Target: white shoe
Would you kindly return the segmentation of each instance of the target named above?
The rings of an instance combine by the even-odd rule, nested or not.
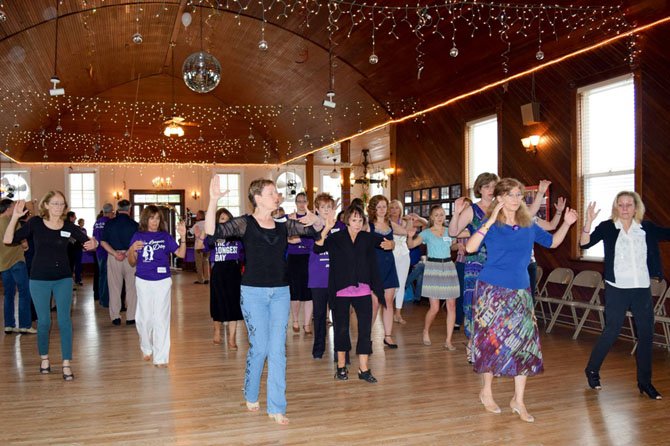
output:
[[[17,331],[20,333],[27,334],[36,334],[37,332],[37,330],[35,328],[31,327],[27,328],[21,328]]]

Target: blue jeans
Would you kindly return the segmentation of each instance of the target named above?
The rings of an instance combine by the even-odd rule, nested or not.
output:
[[[72,278],[65,278],[58,280],[30,280],[30,290],[38,318],[37,334],[38,342],[38,350],[40,355],[48,355],[49,349],[49,339],[51,323],[51,311],[50,302],[52,293],[56,303],[57,309],[57,317],[61,340],[61,346],[62,360],[72,360],[72,323],[70,314],[71,310],[72,296]]]
[[[461,262],[456,262],[455,265],[458,277],[460,289],[460,294],[456,302],[456,324],[461,325],[463,324],[464,315],[463,304],[464,280],[464,269],[465,263]]]
[[[4,327],[16,327],[15,312],[15,304],[14,300],[16,290],[18,287],[19,297],[19,328],[30,328],[32,324],[30,301],[29,279],[26,264],[25,262],[21,261],[1,273],[4,290]]]
[[[243,315],[247,328],[250,347],[248,352],[244,386],[244,396],[247,402],[258,402],[261,376],[267,358],[268,363],[267,386],[267,412],[271,414],[286,414],[286,332],[288,323],[290,304],[290,292],[288,286],[280,287],[254,287],[242,285],[241,290],[241,305]]]
[[[421,299],[421,295],[423,278],[423,274],[425,267],[425,263],[419,262],[413,267],[409,273],[406,284],[406,288],[407,287],[413,286],[414,291],[414,302],[419,302]],[[416,286],[412,285],[416,279]]]
[[[99,271],[98,284],[98,290],[99,302],[102,307],[107,308],[109,307],[109,293],[107,281],[107,255],[97,257],[97,262]]]

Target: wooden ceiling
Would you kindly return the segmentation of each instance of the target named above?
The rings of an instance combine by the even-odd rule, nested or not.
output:
[[[32,0],[28,2],[4,2],[5,21],[0,23],[0,150],[19,162],[130,162],[279,163],[289,161],[336,140],[440,102],[537,64],[538,41],[529,30],[507,36],[511,51],[501,58],[507,47],[493,26],[492,37],[467,22],[440,15],[446,4],[432,1],[429,9],[405,8],[406,20],[399,13],[376,16],[375,51],[380,63],[370,64],[372,25],[364,9],[347,16],[340,5],[338,22],[331,16],[334,62],[335,110],[321,105],[330,86],[328,4],[311,0],[278,2],[264,14],[259,2],[224,2],[192,0],[141,1],[97,0],[61,1],[56,18],[56,0]],[[200,49],[201,28],[204,49],[221,61],[222,79],[218,87],[208,94],[193,93],[183,83],[180,67],[187,56]],[[615,33],[604,29],[588,31],[589,24],[583,25],[568,39],[566,34],[546,35],[541,47],[547,62]],[[638,26],[669,15],[668,1],[659,0],[623,1],[627,21]],[[163,137],[164,121],[175,114],[196,125],[186,127],[184,138]],[[58,56],[56,72],[67,95],[52,99],[48,93],[54,69],[56,21],[58,25]],[[611,5],[611,1],[552,1],[562,5]],[[265,52],[258,48],[265,17],[264,35],[269,47]],[[182,26],[182,13],[191,12],[193,21],[188,27]],[[453,37],[458,45],[459,57],[449,57]],[[143,38],[142,44],[133,43],[132,36],[139,31]],[[383,6],[403,6],[406,2],[388,1]],[[418,48],[418,34],[426,41]],[[352,29],[351,19],[361,22]],[[452,2],[463,7],[470,2]],[[391,16],[398,20],[392,29]],[[286,4],[286,17],[280,14]]]

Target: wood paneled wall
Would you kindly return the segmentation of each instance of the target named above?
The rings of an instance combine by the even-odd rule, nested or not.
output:
[[[635,72],[639,77],[638,101],[640,125],[637,185],[647,208],[647,217],[664,226],[670,226],[670,208],[667,204],[668,176],[670,169],[670,78],[667,74],[670,67],[670,52],[666,49],[670,37],[670,26],[663,25],[638,36],[636,46],[641,51],[633,67],[628,62],[629,54],[627,42],[620,42],[598,49],[536,73],[536,95],[542,106],[542,124],[537,125],[542,133],[542,144],[537,155],[527,153],[519,141],[537,129],[522,126],[520,106],[530,101],[531,77],[520,78],[506,85],[460,101],[426,116],[424,121],[416,121],[397,125],[397,139],[398,199],[405,190],[464,181],[464,134],[466,122],[500,110],[501,126],[501,177],[514,177],[529,185],[537,184],[540,179],[552,180],[551,199],[564,195],[568,200],[568,206],[580,206],[578,192],[573,189],[574,138],[576,134],[575,97],[577,88],[626,73]],[[602,264],[578,261],[571,257],[571,243],[577,243],[574,228],[572,238],[556,250],[537,249],[538,262],[545,267],[568,266],[576,270],[591,269],[602,270]],[[661,246],[666,277],[670,277],[670,246]],[[609,213],[610,203],[601,203],[602,212]]]

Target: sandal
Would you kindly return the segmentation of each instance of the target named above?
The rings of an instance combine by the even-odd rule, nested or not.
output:
[[[312,331],[310,325],[304,325],[303,328],[306,335],[310,335],[314,333]]]
[[[300,331],[300,327],[299,325],[294,323],[292,327],[293,332],[295,333],[299,333]]]
[[[64,366],[62,367],[63,375],[63,379],[66,381],[71,381],[74,379],[74,375],[72,372],[71,366],[67,365],[69,366]],[[65,373],[66,368],[67,369],[71,370],[69,374]]]
[[[50,363],[48,358],[43,358],[42,360],[41,358],[40,369],[40,373],[43,374],[49,374],[51,371]],[[41,367],[46,360],[46,367]]]
[[[259,411],[260,407],[260,403],[258,402],[253,402],[246,401],[246,404],[248,411],[255,412]]]
[[[284,414],[278,413],[274,413],[276,414],[268,414],[269,417],[274,420],[277,424],[283,425],[287,425],[289,424],[289,420]]]

